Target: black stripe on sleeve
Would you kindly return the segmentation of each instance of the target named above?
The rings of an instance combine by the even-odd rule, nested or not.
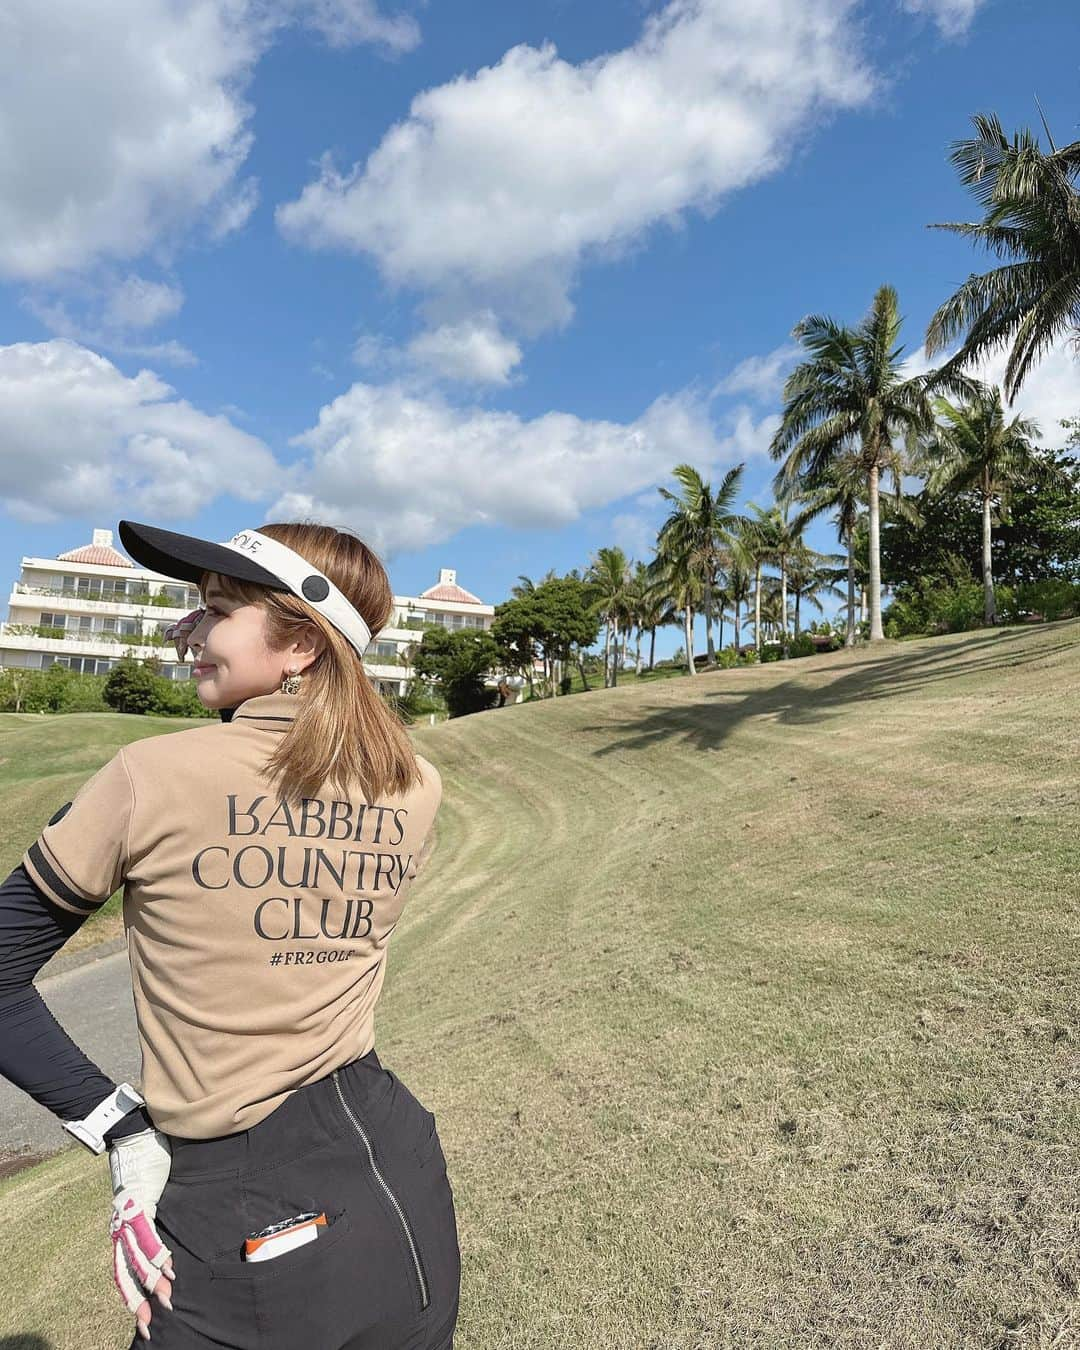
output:
[[[79,915],[90,915],[100,908],[103,902],[91,902],[77,892],[59,875],[46,858],[40,844],[36,842],[28,849],[28,857],[44,884],[51,888],[57,898],[63,903],[68,905]]]

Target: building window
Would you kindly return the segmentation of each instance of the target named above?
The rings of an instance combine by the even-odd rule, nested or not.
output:
[[[62,629],[66,627],[67,616],[63,614],[57,614],[49,612],[41,612],[40,625],[46,627],[60,628]]]
[[[108,673],[116,663],[112,660],[90,657],[61,657],[43,654],[40,668],[45,669],[54,664],[59,664],[79,674],[90,674],[103,675]]]
[[[382,657],[394,657],[397,653],[397,645],[389,641],[380,641],[375,644],[376,655]]]

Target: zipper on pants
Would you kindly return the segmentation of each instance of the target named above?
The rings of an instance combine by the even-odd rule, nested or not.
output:
[[[341,1103],[349,1118],[365,1144],[373,1172],[392,1204],[399,1217],[409,1245],[421,1293],[421,1310],[426,1309],[429,1302],[429,1295],[418,1252],[410,1226],[402,1207],[377,1166],[369,1137],[361,1124],[352,1111],[343,1094],[336,1068],[331,1074]]]

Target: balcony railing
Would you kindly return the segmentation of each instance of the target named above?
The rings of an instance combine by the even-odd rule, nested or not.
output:
[[[119,633],[106,630],[86,630],[70,629],[46,625],[22,624],[6,622],[0,624],[0,640],[5,636],[39,638],[47,640],[88,646],[101,642],[133,647],[172,648],[172,642],[160,634],[150,633]],[[401,654],[379,654],[375,652],[367,652],[364,658],[366,666],[373,667],[411,669],[409,658]]]
[[[121,604],[140,605],[183,610],[189,603],[188,599],[180,600],[161,592],[117,592],[108,596],[89,594],[74,589],[34,586],[24,583],[14,583],[13,593],[39,596],[45,596],[96,604],[114,606]],[[198,604],[197,598],[191,605]]]
[[[158,647],[173,644],[160,634],[144,633],[119,633],[106,630],[85,630],[69,629],[45,625],[2,623],[0,627],[0,636],[38,637],[53,640],[88,643],[101,642],[111,642],[125,645]]]

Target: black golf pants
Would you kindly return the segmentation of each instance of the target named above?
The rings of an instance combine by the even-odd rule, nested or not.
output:
[[[150,1342],[135,1333],[129,1350],[199,1350],[220,1346],[240,1350],[452,1350],[459,1298],[460,1260],[453,1195],[434,1118],[391,1071],[382,1067],[374,1050],[320,1080],[296,1090],[262,1122],[247,1130],[209,1140],[169,1136],[172,1152],[171,1174],[157,1206],[156,1228],[173,1255],[172,1312],[151,1295]],[[261,1263],[242,1260],[245,1235],[304,1211],[325,1211],[328,1226],[319,1238]]]

